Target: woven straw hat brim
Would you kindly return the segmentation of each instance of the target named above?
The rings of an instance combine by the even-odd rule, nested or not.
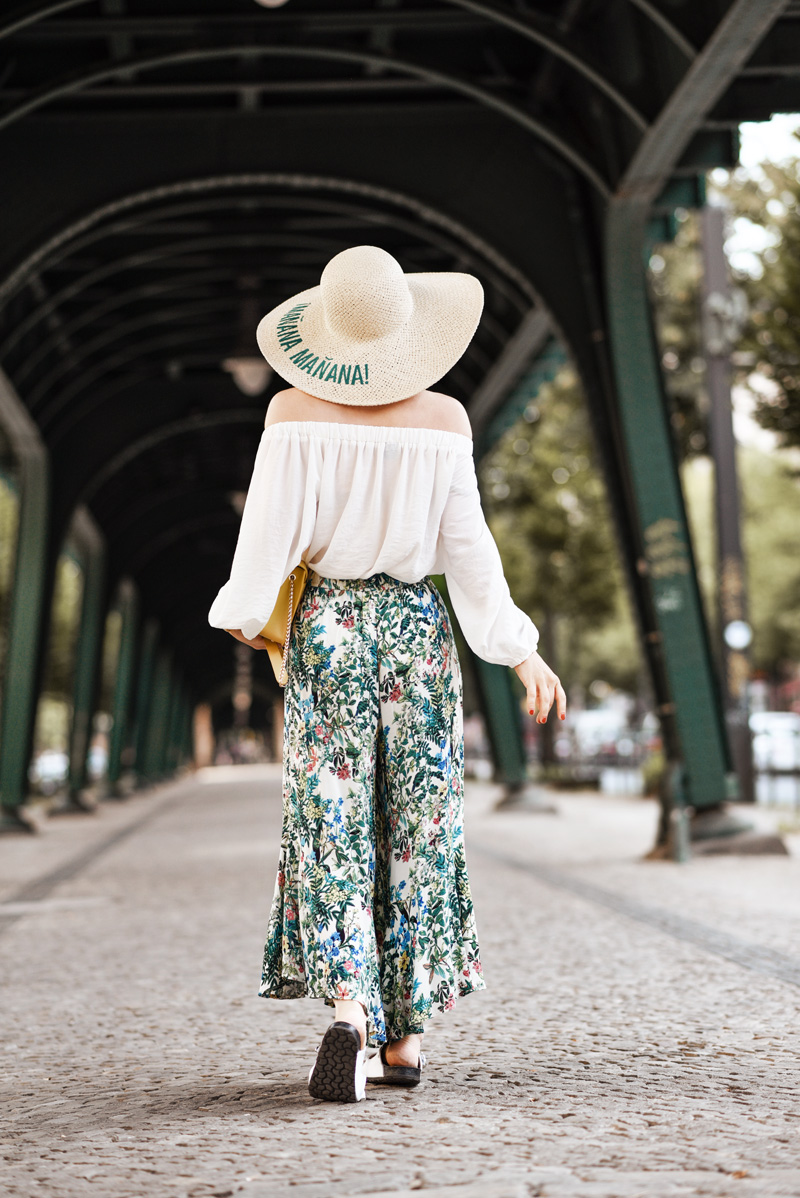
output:
[[[285,301],[262,318],[257,328],[257,341],[262,354],[276,373],[290,384],[323,400],[361,406],[383,404],[406,399],[424,390],[443,377],[462,356],[475,333],[483,309],[483,287],[472,275],[455,272],[405,274],[413,302],[412,314],[400,329],[382,337],[368,340],[332,333],[325,321],[320,286],[310,288]]]

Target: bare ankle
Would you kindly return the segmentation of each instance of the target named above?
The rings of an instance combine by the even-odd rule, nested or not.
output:
[[[411,1034],[394,1041],[387,1041],[385,1052],[385,1060],[388,1065],[407,1065],[413,1067],[418,1065],[421,1052],[421,1034]]]
[[[360,1030],[362,1049],[365,1045],[367,1025],[366,1010],[361,1002],[354,1000],[335,1000],[335,1020],[351,1024]]]

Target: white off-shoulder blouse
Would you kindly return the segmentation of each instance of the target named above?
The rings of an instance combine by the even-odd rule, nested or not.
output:
[[[462,433],[428,428],[365,425],[323,421],[290,421],[268,424],[262,435],[247,496],[229,580],[222,586],[208,614],[212,627],[241,630],[249,640],[259,633],[274,608],[280,587],[294,565],[303,560],[322,576],[338,579],[365,578],[381,571],[404,582],[415,582],[430,574],[444,574],[454,611],[470,649],[486,661],[511,666],[521,663],[538,646],[538,631],[529,617],[513,603],[499,553],[482,509],[470,438]]]

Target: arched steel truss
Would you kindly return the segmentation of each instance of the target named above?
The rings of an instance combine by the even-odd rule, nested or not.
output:
[[[542,48],[601,93],[640,131],[644,131],[648,123],[646,118],[626,96],[599,69],[569,46],[564,38],[555,35],[544,20],[533,13],[521,14],[503,5],[487,3],[483,0],[442,0],[443,4],[477,15],[491,26],[501,27]],[[695,56],[696,50],[675,24],[650,0],[629,0],[630,5],[641,13],[690,63]],[[0,40],[14,35],[48,18],[79,7],[88,0],[60,0],[60,2],[38,5],[31,11],[0,26]],[[396,68],[414,74],[414,64],[402,64]],[[270,18],[262,14],[264,28]],[[369,21],[369,14],[365,14],[365,23]],[[433,80],[433,75],[421,76]],[[270,17],[275,23],[275,13]]]

